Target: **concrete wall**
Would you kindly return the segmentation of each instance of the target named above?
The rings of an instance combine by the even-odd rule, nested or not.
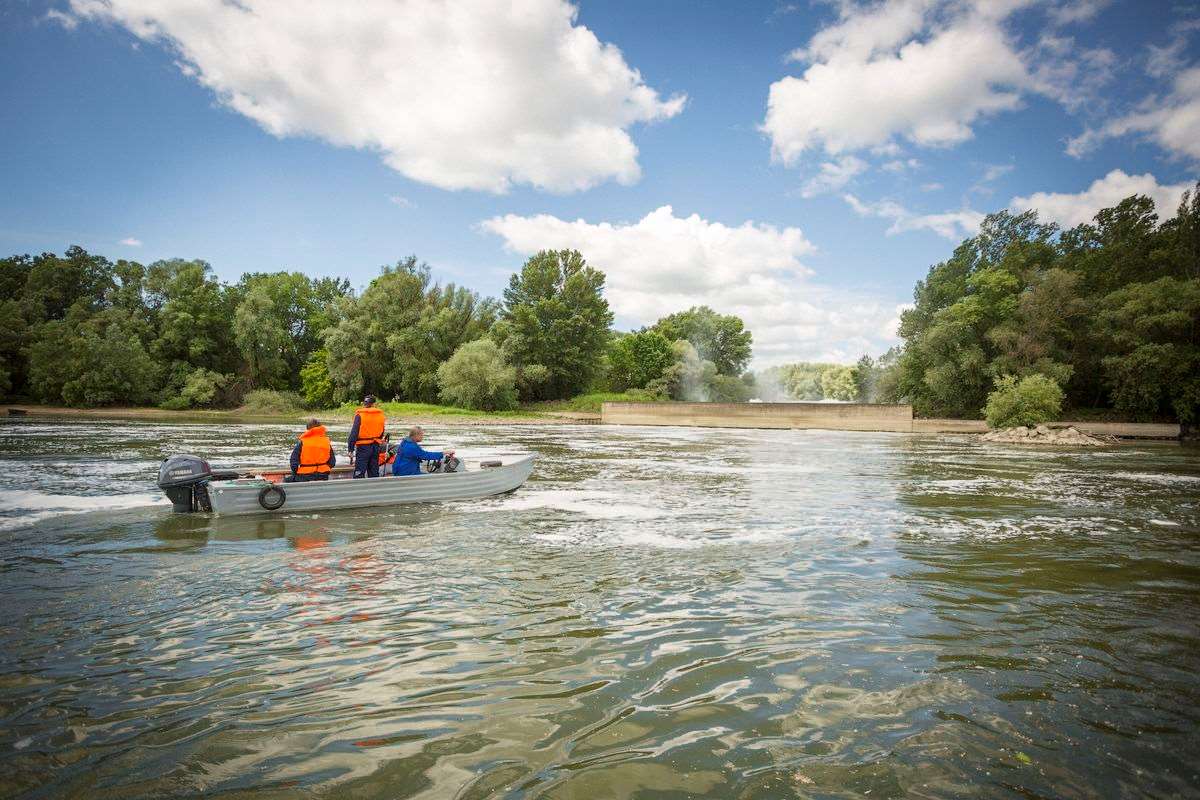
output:
[[[840,403],[685,403],[679,402],[647,403],[607,402],[602,405],[601,420],[604,424],[742,428],[850,430],[931,433],[984,433],[988,426],[981,420],[941,419],[913,419],[911,405],[895,405]],[[1177,438],[1181,432],[1178,424],[1087,422],[1051,422],[1054,427],[1073,426],[1086,433],[1105,434],[1126,438]]]
[[[912,408],[906,405],[819,403],[647,403],[607,402],[602,405],[602,421],[606,424],[651,425],[669,425],[703,427],[778,428],[812,428],[840,430],[911,432],[912,428]]]

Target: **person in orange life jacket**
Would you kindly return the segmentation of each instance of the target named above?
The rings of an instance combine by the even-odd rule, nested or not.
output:
[[[285,478],[285,482],[303,482],[328,480],[329,472],[336,464],[336,456],[324,426],[315,419],[310,419],[306,426],[306,430],[299,438],[291,454],[290,463],[292,474]]]
[[[425,451],[419,444],[423,440],[424,432],[420,426],[415,426],[410,429],[409,434],[401,443],[398,449],[393,467],[392,474],[396,476],[411,475],[422,475],[420,465],[422,461],[439,461],[454,455],[455,450],[437,451]]]
[[[376,398],[372,395],[367,395],[363,401],[363,406],[357,409],[348,438],[348,451],[354,454],[354,465],[353,478],[379,477],[379,456],[383,440],[385,421],[383,412],[375,406]]]

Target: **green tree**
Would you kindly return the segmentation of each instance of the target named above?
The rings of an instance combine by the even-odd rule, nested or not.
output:
[[[1019,379],[1009,374],[996,379],[995,388],[988,396],[983,413],[990,428],[1003,428],[1019,426],[1030,426],[1057,419],[1061,412],[1063,392],[1053,379],[1038,373]]]
[[[609,378],[612,390],[621,392],[631,389],[645,388],[650,382],[661,378],[674,359],[671,342],[657,331],[647,330],[622,336],[614,341],[609,353]]]
[[[7,398],[25,386],[26,365],[25,346],[28,333],[28,326],[23,316],[20,304],[14,299],[0,301],[0,398]]]
[[[652,329],[672,341],[687,340],[693,344],[701,358],[712,362],[721,375],[737,376],[744,372],[752,356],[752,334],[744,329],[744,322],[737,316],[719,314],[707,306],[699,306],[661,318]]]
[[[327,350],[321,349],[312,353],[300,373],[302,392],[306,405],[311,408],[324,408],[333,406],[335,402],[335,388],[330,376],[328,365],[329,354]]]
[[[233,321],[234,340],[246,364],[246,372],[252,386],[265,388],[284,389],[290,385],[288,370],[288,352],[294,342],[289,333],[285,310],[277,308],[266,287],[256,286],[248,292],[237,307]]]
[[[89,310],[98,310],[113,287],[113,272],[111,263],[105,257],[90,254],[80,246],[72,246],[60,257],[48,252],[36,257],[30,263],[21,300],[27,309],[27,318],[32,323],[65,318],[69,309],[78,304]]]
[[[1110,354],[1102,359],[1104,374],[1116,408],[1140,419],[1173,412],[1182,423],[1195,424],[1198,420],[1200,393],[1200,279],[1188,280],[1165,277],[1153,282],[1134,284],[1110,293],[1102,301],[1096,327]]]
[[[156,331],[149,350],[168,374],[168,393],[176,394],[196,366],[222,373],[236,372],[240,362],[231,325],[236,306],[235,299],[217,280],[207,262],[172,259],[155,262],[147,268],[144,286],[147,307],[155,319]]]
[[[348,400],[370,390],[380,396],[435,403],[438,395],[437,367],[464,343],[484,336],[495,321],[496,309],[494,302],[453,284],[442,286],[432,282],[429,266],[418,263],[415,255],[384,269],[359,298],[342,298],[337,313],[341,320],[324,334],[329,373],[339,399]]]
[[[89,316],[81,306],[76,306],[65,320],[54,320],[41,324],[33,333],[30,348],[29,382],[34,394],[44,401],[84,407],[123,404],[142,405],[153,399],[158,380],[158,368],[136,334],[137,321],[118,308]]]
[[[562,399],[581,392],[590,386],[607,344],[612,315],[603,296],[604,274],[588,265],[577,250],[540,251],[526,262],[519,273],[513,275],[504,293],[503,324],[493,330],[492,337],[502,348],[508,361],[522,372],[522,386],[532,399]],[[531,369],[545,380],[535,383],[529,377]]]
[[[444,402],[460,407],[492,411],[517,408],[516,372],[514,368],[506,364],[501,349],[491,339],[480,339],[461,345],[450,358],[438,367],[438,378],[441,388],[439,396]]]
[[[822,393],[825,399],[837,400],[849,402],[857,399],[859,390],[855,377],[855,371],[853,367],[841,366],[824,372],[821,379]]]

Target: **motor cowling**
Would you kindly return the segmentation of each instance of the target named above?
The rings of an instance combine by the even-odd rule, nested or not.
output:
[[[199,511],[211,511],[207,488],[208,481],[214,478],[214,474],[208,462],[198,456],[182,454],[165,458],[159,468],[158,485],[172,502],[173,510],[178,513],[189,513]]]

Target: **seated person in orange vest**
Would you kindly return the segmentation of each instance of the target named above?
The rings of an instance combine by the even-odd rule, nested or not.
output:
[[[291,454],[290,463],[292,474],[285,478],[285,482],[303,482],[328,480],[330,469],[336,465],[336,457],[324,426],[315,419],[310,419],[306,426],[306,430],[300,437]]]
[[[422,461],[439,461],[454,455],[453,449],[442,452],[436,451],[427,451],[420,447],[420,443],[423,439],[424,431],[420,426],[415,426],[410,429],[409,434],[401,443],[396,455],[392,472],[396,476],[421,474],[420,465]]]
[[[350,432],[348,442],[348,451],[354,454],[354,465],[353,478],[379,477],[380,453],[383,440],[385,421],[383,412],[375,406],[376,398],[372,395],[367,395],[363,401],[363,406],[357,409]]]

